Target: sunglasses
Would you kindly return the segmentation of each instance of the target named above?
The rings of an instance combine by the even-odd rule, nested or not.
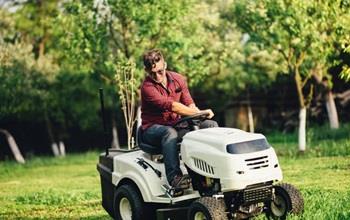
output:
[[[162,75],[165,71],[167,67],[167,63],[164,63],[164,65],[163,69],[156,71],[151,71],[149,72],[153,75],[159,74],[157,75]]]
[[[152,71],[151,70],[151,74],[154,75],[159,74],[157,75],[162,75],[164,73],[165,69],[161,69],[163,70],[154,71],[156,72]]]

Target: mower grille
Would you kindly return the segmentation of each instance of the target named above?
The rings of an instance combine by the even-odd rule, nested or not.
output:
[[[260,202],[268,200],[272,198],[272,185],[267,185],[269,186],[265,186],[257,188],[247,189],[243,191],[242,199],[244,204],[246,204]]]
[[[262,157],[250,158],[245,160],[246,164],[249,168],[250,169],[252,170],[257,169],[268,167],[269,163],[268,165],[268,156],[260,156]]]
[[[210,174],[214,174],[214,171],[213,167],[208,164],[204,161],[196,158],[193,158],[195,166],[199,169],[205,172]]]

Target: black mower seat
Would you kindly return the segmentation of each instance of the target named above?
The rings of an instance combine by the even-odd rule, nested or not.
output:
[[[139,128],[137,130],[137,143],[139,148],[145,152],[150,154],[152,155],[161,154],[161,147],[155,146],[150,145],[143,142],[142,137],[142,130],[143,129]]]

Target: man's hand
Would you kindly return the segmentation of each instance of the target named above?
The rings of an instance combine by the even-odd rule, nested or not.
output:
[[[198,109],[198,107],[193,103],[194,104],[190,104],[188,107],[192,108],[190,109],[195,109],[199,113],[203,112],[204,113],[208,113],[208,114],[207,118],[210,119],[214,116],[214,114],[212,110],[210,109],[202,110]]]
[[[214,116],[214,114],[212,110],[210,109],[207,109],[205,110],[200,111],[204,113],[208,113],[208,114],[207,118],[210,119]]]

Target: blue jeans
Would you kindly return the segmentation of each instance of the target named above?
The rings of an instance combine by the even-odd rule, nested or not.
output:
[[[154,124],[143,132],[143,137],[144,142],[150,145],[160,147],[162,152],[165,166],[167,179],[170,184],[176,175],[182,175],[179,163],[179,153],[178,155],[179,150],[177,145],[178,141],[182,139],[182,136],[190,130],[185,129],[177,130],[173,127],[164,125]],[[218,127],[217,122],[212,120],[206,120],[201,122],[199,126],[200,129],[205,128],[214,127]]]

